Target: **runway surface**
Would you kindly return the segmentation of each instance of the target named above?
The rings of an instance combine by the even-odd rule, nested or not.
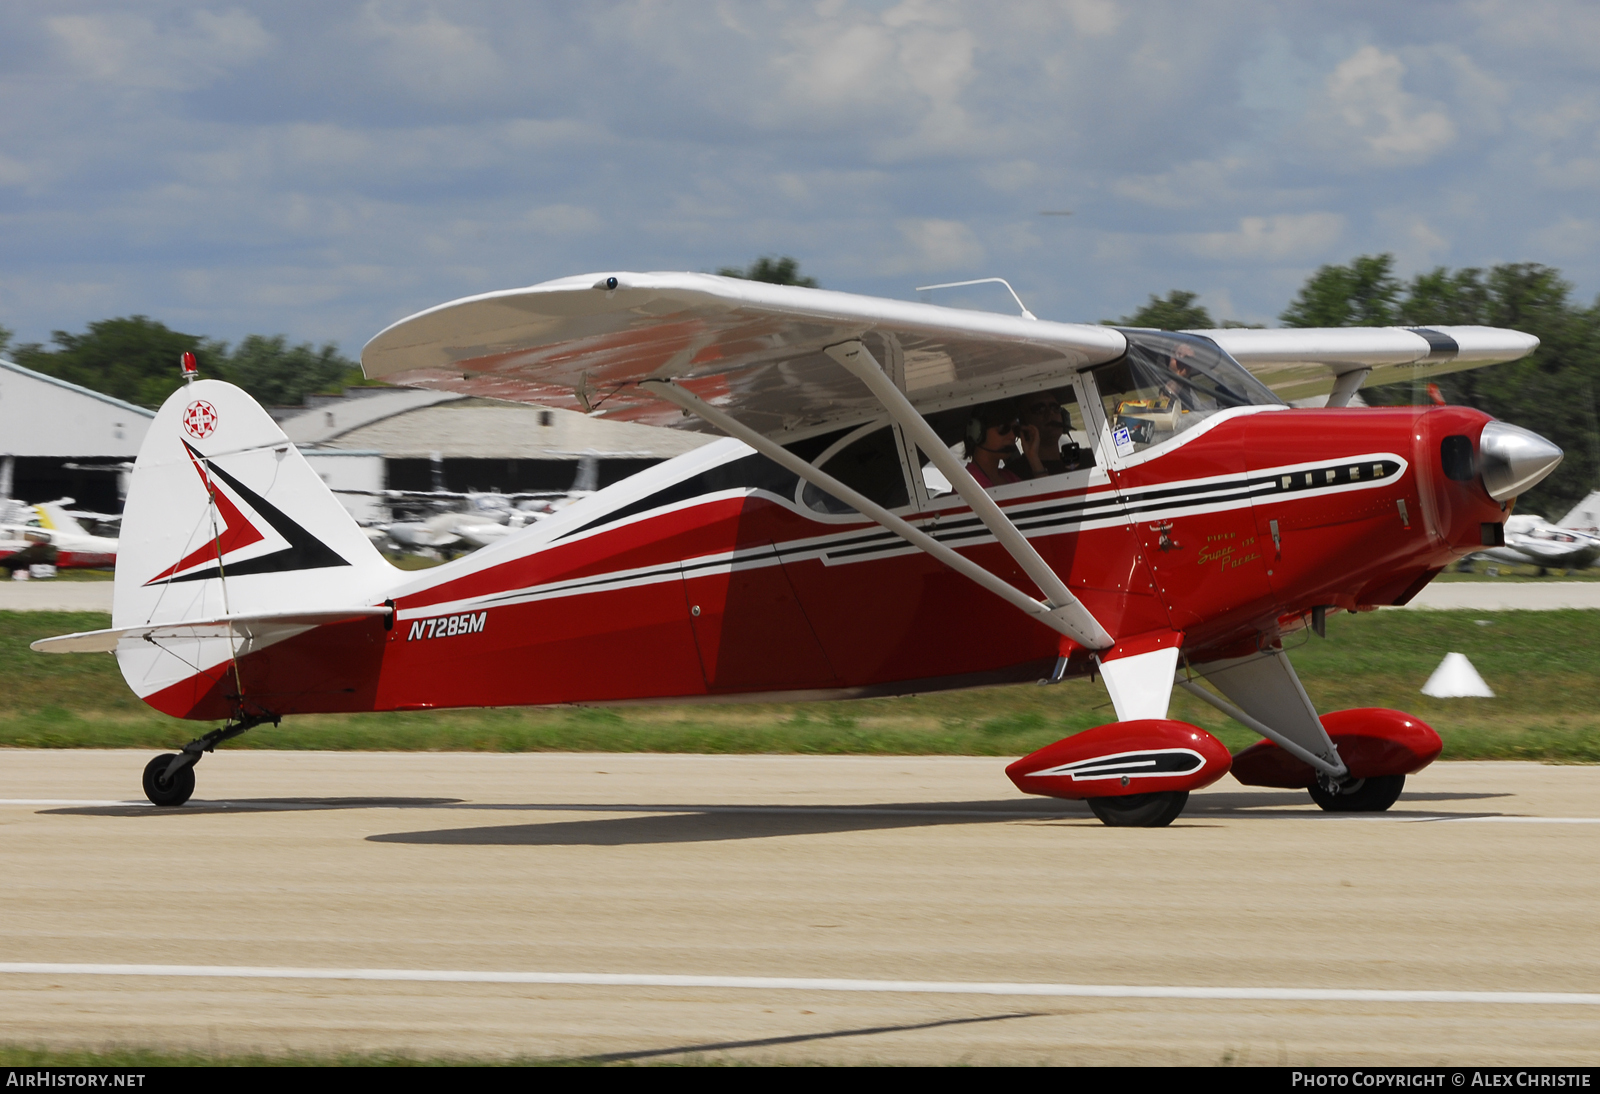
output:
[[[0,750],[0,1036],[9,1043],[282,1051],[389,1050],[421,1055],[594,1056],[645,1061],[693,1055],[796,1062],[1594,1064],[1600,1061],[1600,767],[1444,762],[1413,778],[1398,806],[1377,818],[1322,815],[1302,792],[1245,789],[1225,778],[1167,830],[1106,830],[1082,806],[1017,796],[994,758],[220,752],[201,763],[196,802],[162,811],[133,800],[144,752]]]

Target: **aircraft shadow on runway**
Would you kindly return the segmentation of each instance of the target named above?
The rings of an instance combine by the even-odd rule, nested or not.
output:
[[[1039,799],[840,805],[746,805],[609,803],[475,803],[453,798],[363,797],[297,797],[193,801],[181,807],[165,809],[139,804],[55,807],[38,811],[42,814],[139,818],[361,809],[434,809],[503,812],[644,814],[513,825],[495,825],[380,834],[366,837],[375,842],[458,845],[601,846],[719,841],[941,825],[1030,821],[1099,825],[1084,802]],[[1327,816],[1310,809],[1308,796],[1299,791],[1257,792],[1196,794],[1176,826],[1194,826],[1226,818],[1301,818]],[[1422,803],[1508,797],[1505,793],[1421,792],[1408,795],[1385,815],[1397,819],[1438,817]],[[1490,813],[1450,813],[1451,817],[1498,815]]]
[[[1019,821],[1066,822],[1100,826],[1084,803],[1065,801],[994,801],[905,803],[870,806],[790,806],[620,805],[493,807],[499,809],[621,811],[648,815],[377,834],[366,838],[374,842],[445,845],[614,846],[752,839],[956,824],[1002,823]],[[1190,800],[1196,816],[1180,818],[1177,827],[1201,818],[1334,816],[1305,810],[1309,797],[1300,792],[1279,794],[1211,795]],[[1506,794],[1439,793],[1417,797],[1444,800],[1502,797]],[[1432,811],[1390,810],[1391,816],[1413,811],[1419,818],[1438,815]]]

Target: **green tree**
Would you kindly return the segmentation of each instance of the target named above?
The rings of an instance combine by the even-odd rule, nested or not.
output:
[[[159,404],[182,383],[179,358],[184,351],[196,353],[203,374],[215,376],[226,368],[226,345],[170,329],[161,323],[141,315],[92,322],[85,333],[52,332],[53,350],[32,342],[18,347],[14,358],[17,364],[134,403],[152,406]]]
[[[285,335],[248,335],[231,354],[227,344],[171,329],[142,315],[93,322],[85,333],[53,332],[53,349],[32,343],[18,347],[14,358],[18,364],[141,405],[156,406],[181,385],[180,355],[186,351],[197,354],[201,376],[234,382],[266,405],[298,405],[310,393],[336,393],[345,386],[366,384],[357,363],[342,356],[331,342],[318,349],[309,344],[290,346]]]
[[[800,275],[798,260],[788,256],[776,257],[762,256],[744,270],[733,267],[722,267],[717,270],[718,275],[782,285],[791,285],[814,288],[819,287],[816,278]]]
[[[14,335],[13,331],[0,324],[0,354],[4,354],[7,350]]]
[[[1393,256],[1387,253],[1375,256],[1359,256],[1347,266],[1327,265],[1320,267],[1304,285],[1295,301],[1279,317],[1287,327],[1385,326],[1393,324],[1398,317],[1401,286],[1393,275]]]
[[[284,335],[267,336],[249,335],[242,340],[227,360],[230,379],[266,405],[298,405],[310,394],[339,392],[345,386],[359,385],[365,382],[357,363],[339,354],[336,346],[330,343],[316,349],[308,343],[290,347]]]
[[[1104,321],[1106,325],[1174,331],[1190,329],[1213,329],[1215,325],[1207,309],[1203,306],[1195,304],[1198,294],[1173,288],[1164,299],[1152,294],[1146,304],[1132,314],[1113,321]]]
[[[1414,277],[1399,308],[1399,319],[1403,324],[1419,326],[1487,324],[1490,307],[1490,293],[1480,268],[1465,268],[1453,273],[1442,266]]]

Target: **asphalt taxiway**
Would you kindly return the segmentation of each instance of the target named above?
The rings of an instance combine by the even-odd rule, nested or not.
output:
[[[164,811],[133,800],[145,752],[0,750],[0,1039],[15,1044],[318,1052],[350,1049],[458,1056],[589,1056],[646,1061],[694,1055],[827,1062],[1581,1064],[1600,1063],[1600,767],[1444,762],[1413,778],[1396,808],[1375,818],[1322,815],[1302,792],[1245,789],[1224,778],[1167,830],[1104,829],[1082,806],[1016,795],[996,758],[226,752],[202,763],[196,801]]]

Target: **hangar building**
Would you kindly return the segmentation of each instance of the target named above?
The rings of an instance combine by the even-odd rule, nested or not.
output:
[[[103,512],[120,512],[127,474],[115,469],[135,457],[154,416],[152,411],[0,359],[0,499],[11,497],[34,503],[72,496],[81,508]],[[98,464],[107,470],[91,469]]]
[[[271,409],[280,426],[332,488],[357,490],[560,491],[571,489],[585,457],[595,462],[601,487],[715,439],[706,435],[634,424],[602,421],[577,412],[419,389],[352,388],[343,396],[311,396],[306,407]],[[360,519],[372,519],[371,504],[345,495],[346,505]]]

